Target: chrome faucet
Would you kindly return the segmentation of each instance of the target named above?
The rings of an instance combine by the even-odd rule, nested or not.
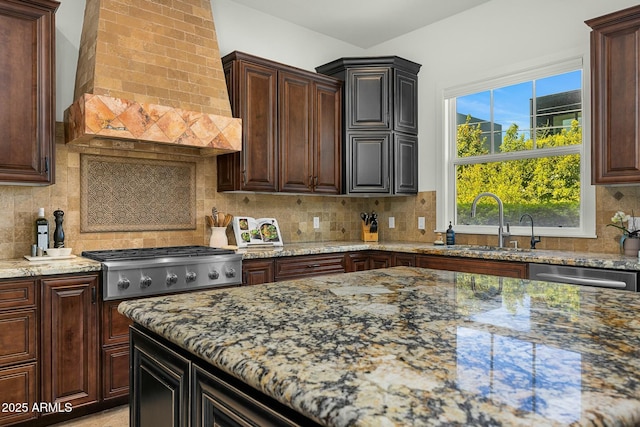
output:
[[[535,245],[540,242],[541,242],[541,238],[539,237],[536,239],[534,232],[534,224],[532,216],[529,214],[523,214],[521,217],[519,222],[522,223],[524,218],[527,217],[530,219],[531,225],[531,234],[530,247],[531,249],[535,249]]]
[[[494,198],[497,201],[499,209],[499,216],[498,239],[498,244],[499,248],[504,248],[504,239],[510,236],[509,228],[509,224],[506,224],[506,233],[504,230],[504,221],[503,204],[500,198],[496,195],[492,193],[488,192],[484,192],[477,195],[472,204],[471,217],[475,217],[476,213],[476,209],[477,201],[481,198],[486,196]]]

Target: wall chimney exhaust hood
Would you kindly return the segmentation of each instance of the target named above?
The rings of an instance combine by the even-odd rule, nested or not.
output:
[[[77,67],[74,97],[75,101],[65,112],[65,143],[90,145],[97,140],[100,145],[111,144],[121,149],[154,150],[161,145],[167,145],[199,148],[202,155],[213,155],[241,151],[241,120],[232,117],[226,84],[216,36],[210,0],[174,0],[170,1],[142,0],[127,2],[116,0],[87,0]]]

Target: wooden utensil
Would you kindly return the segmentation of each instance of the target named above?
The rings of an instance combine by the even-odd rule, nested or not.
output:
[[[225,217],[223,224],[224,227],[226,227],[230,224],[233,219],[233,215],[230,214],[226,214]]]
[[[213,227],[214,225],[214,221],[212,216],[206,215],[205,218],[206,222],[208,226]]]

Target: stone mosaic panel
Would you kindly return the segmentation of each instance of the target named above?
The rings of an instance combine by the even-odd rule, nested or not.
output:
[[[196,164],[192,162],[172,162],[137,158],[102,156],[83,154],[81,158],[81,232],[134,231],[169,230],[196,229]]]

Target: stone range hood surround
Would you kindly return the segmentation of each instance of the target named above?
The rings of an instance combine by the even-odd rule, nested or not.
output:
[[[164,145],[198,148],[206,156],[241,151],[242,120],[232,117],[224,74],[221,63],[211,8],[210,0],[176,0],[168,1],[140,0],[128,4],[119,0],[87,0],[79,54],[74,96],[76,100],[65,112],[65,142],[73,144],[91,145],[94,140],[104,146],[105,140],[114,140],[118,148],[144,151]]]

